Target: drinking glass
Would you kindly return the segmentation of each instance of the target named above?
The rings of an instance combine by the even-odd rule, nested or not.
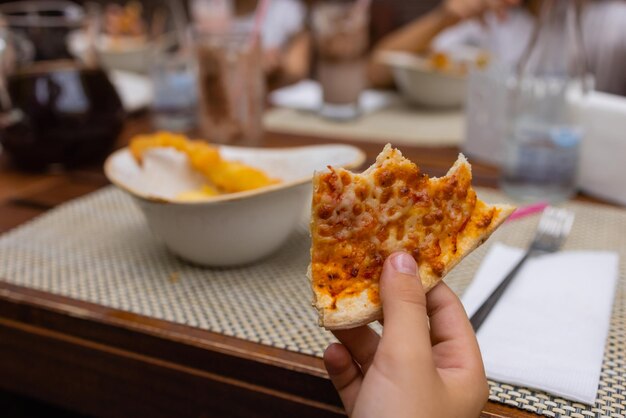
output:
[[[210,142],[249,145],[257,144],[262,134],[262,114],[264,107],[265,84],[261,62],[260,43],[258,37],[248,31],[227,30],[220,32],[196,32],[196,44],[199,90],[199,125]]]
[[[99,161],[109,153],[122,127],[124,112],[119,96],[106,74],[98,65],[92,48],[87,48],[80,58],[71,54],[67,40],[74,31],[84,31],[87,39],[93,39],[94,27],[98,17],[72,2],[60,1],[25,1],[0,5],[2,20],[0,50],[1,73],[0,94],[2,106],[0,118],[0,142],[7,153],[18,166],[28,169],[45,169],[53,165],[71,167]]]
[[[197,94],[195,58],[187,41],[180,39],[179,33],[170,33],[153,42],[150,67],[150,75],[154,90],[154,98],[152,108],[153,123],[157,129],[182,132],[187,131],[195,126],[197,117]]]
[[[369,14],[366,6],[367,2],[360,1],[354,2],[324,1],[317,4],[313,10],[312,23],[317,56],[317,75],[322,89],[323,103],[319,114],[330,119],[347,120],[355,118],[360,115],[359,102],[359,97],[366,84],[366,56],[368,41],[368,28]]]

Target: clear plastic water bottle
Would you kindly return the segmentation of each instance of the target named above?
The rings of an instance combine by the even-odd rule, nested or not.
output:
[[[558,202],[568,199],[576,190],[580,144],[584,133],[572,110],[571,101],[586,90],[586,68],[582,44],[582,31],[580,23],[582,4],[581,0],[545,0],[531,41],[509,85],[510,114],[507,121],[501,187],[514,198],[523,201],[543,201]]]

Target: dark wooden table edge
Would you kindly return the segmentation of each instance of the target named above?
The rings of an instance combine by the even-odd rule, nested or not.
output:
[[[298,403],[330,415],[344,414],[341,404],[328,378],[321,359],[315,356],[297,353],[274,347],[159,319],[144,316],[17,285],[0,280],[0,327],[7,327],[56,339],[122,356],[130,356],[141,361],[156,362],[161,367],[174,368],[225,384],[261,392],[273,397]],[[528,416],[528,412],[489,401],[483,410],[481,417],[495,418]],[[239,367],[230,367],[235,361]]]

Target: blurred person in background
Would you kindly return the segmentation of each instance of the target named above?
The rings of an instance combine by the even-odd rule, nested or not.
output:
[[[266,73],[270,88],[274,88],[301,80],[309,75],[311,39],[305,28],[306,8],[304,3],[298,0],[269,0],[261,29],[261,40],[263,51],[263,65]],[[222,30],[230,25],[237,29],[246,29],[251,30],[254,26],[256,11],[261,2],[256,0],[190,0],[190,12],[193,20],[201,29],[212,30]]]
[[[448,52],[460,46],[471,46],[487,50],[496,59],[508,66],[514,66],[519,60],[530,39],[541,5],[541,0],[445,0],[429,12],[383,37],[373,48],[369,65],[369,75],[372,85],[382,87],[392,85],[392,76],[388,68],[376,62],[376,53],[384,51],[402,51],[414,53],[423,53],[429,50]],[[626,0],[586,0],[584,7],[582,27],[586,54],[590,72],[595,76],[597,90],[620,95],[626,95]]]

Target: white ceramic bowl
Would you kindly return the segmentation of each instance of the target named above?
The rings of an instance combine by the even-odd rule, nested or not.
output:
[[[114,152],[105,163],[105,173],[111,182],[130,194],[143,212],[150,228],[172,252],[193,263],[210,266],[234,266],[253,262],[273,253],[282,245],[303,218],[310,205],[311,197],[311,182],[314,171],[324,169],[327,165],[350,168],[359,167],[365,160],[365,154],[357,148],[346,145],[318,145],[294,148],[263,149],[221,146],[220,153],[226,159],[240,162],[263,169],[269,176],[283,180],[278,184],[250,191],[221,195],[202,202],[178,202],[173,199],[181,192],[199,188],[204,182],[203,177],[189,167],[186,156],[170,148],[153,149],[146,152],[142,167],[137,164],[127,148]]]
[[[108,70],[114,70],[127,71],[145,74],[149,72],[154,45],[144,39],[131,37],[114,41],[106,35],[102,34],[97,39],[95,51],[102,66]],[[88,39],[83,31],[78,30],[70,33],[67,40],[70,52],[75,56],[84,58],[86,56],[88,47]]]
[[[131,48],[123,49],[97,49],[97,53],[101,63],[106,69],[113,70],[127,71],[145,74],[149,72],[149,67],[151,60],[151,53],[150,46],[147,42],[142,45],[138,45]]]
[[[466,94],[466,76],[458,75],[439,71],[429,68],[426,58],[403,52],[383,52],[376,57],[380,62],[390,67],[397,87],[403,95],[412,103],[423,106],[441,108],[453,108],[463,106]]]

